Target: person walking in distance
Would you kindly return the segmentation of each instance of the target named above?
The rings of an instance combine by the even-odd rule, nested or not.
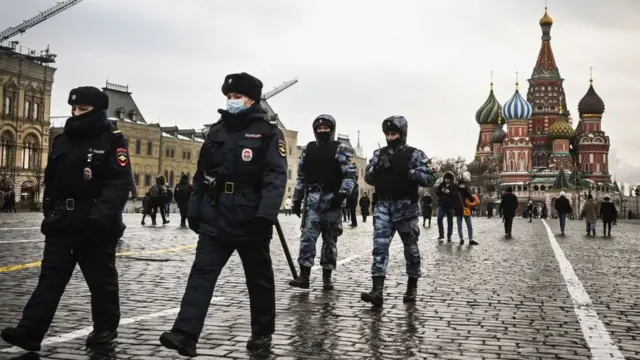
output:
[[[293,203],[290,195],[285,201],[284,205],[285,213],[286,216],[290,216],[292,213],[292,209]]]
[[[451,171],[446,171],[443,175],[441,183],[437,186],[436,193],[438,197],[437,223],[438,225],[439,235],[438,240],[441,241],[444,237],[444,229],[443,220],[445,216],[447,219],[447,241],[450,242],[453,230],[453,224],[454,208],[457,195],[455,194],[456,188],[454,183],[455,181],[455,176]]]
[[[566,193],[563,191],[561,191],[558,198],[555,200],[554,207],[557,212],[558,216],[561,233],[560,235],[565,236],[566,219],[569,214],[573,213],[573,210],[569,201],[566,197]]]
[[[40,230],[45,235],[43,256],[38,282],[23,311],[22,317],[17,326],[4,329],[0,335],[7,343],[29,351],[38,351],[52,321],[61,298],[77,264],[79,265],[91,294],[91,315],[93,322],[93,331],[86,337],[86,345],[91,346],[105,344],[116,338],[120,317],[118,275],[115,264],[117,240],[121,230],[120,212],[128,199],[131,174],[129,156],[122,133],[112,129],[105,112],[109,102],[109,97],[96,87],[79,87],[70,91],[68,101],[72,108],[72,116],[66,121],[63,131],[52,140],[50,152],[44,174],[43,210],[44,216]]]
[[[366,192],[365,192],[361,198],[360,197],[359,204],[363,223],[366,223],[367,218],[370,214],[371,200]]]
[[[529,219],[530,224],[531,223],[534,215],[534,208],[533,203],[530,199],[529,201],[526,210],[526,217],[530,218]]]
[[[375,187],[377,199],[374,211],[374,226],[371,274],[372,278],[372,291],[361,293],[361,300],[376,306],[382,306],[384,285],[389,259],[389,249],[393,236],[398,233],[403,244],[408,279],[407,288],[403,298],[404,303],[412,303],[416,301],[418,280],[421,275],[420,265],[421,261],[418,241],[420,230],[418,222],[420,211],[418,203],[419,195],[419,187],[432,187],[437,179],[429,165],[430,160],[422,150],[407,145],[408,121],[402,116],[392,116],[385,119],[382,124],[382,130],[385,135],[387,145],[380,149],[375,150],[371,159],[365,170],[365,183]]]
[[[341,209],[347,197],[354,190],[357,171],[354,158],[355,154],[349,147],[335,140],[336,120],[330,115],[323,114],[316,117],[312,124],[314,135],[316,140],[308,143],[299,158],[297,176],[293,199],[293,212],[300,218],[304,200],[304,217],[302,217],[299,257],[300,273],[297,278],[289,282],[290,286],[299,288],[308,289],[310,285],[310,275],[316,253],[316,243],[318,238],[321,234],[323,239],[320,260],[322,268],[323,290],[333,290],[332,273],[337,267],[337,239],[343,232],[341,218]]]
[[[432,209],[432,204],[433,200],[431,196],[425,190],[425,193],[421,200],[421,211],[423,218],[423,227],[428,227],[425,225],[428,220],[428,225],[429,229],[431,227]]]
[[[354,188],[351,192],[347,199],[347,205],[350,216],[351,222],[350,227],[357,227],[357,218],[356,211],[358,204],[359,188],[358,183],[358,176],[356,175],[355,183]]]
[[[167,193],[165,183],[166,185],[166,180],[163,174],[156,177],[156,183],[148,190],[147,194],[150,196],[152,204],[152,209],[150,214],[152,221],[152,225],[156,226],[156,220],[158,211],[159,211],[162,219],[163,225],[170,223],[166,218],[165,212],[166,208]]]
[[[518,207],[519,201],[517,197],[513,192],[513,189],[510,185],[506,190],[502,197],[499,209],[499,212],[502,214],[504,221],[505,236],[510,238],[512,235],[512,230],[513,220],[516,215],[516,211]]]
[[[599,216],[603,222],[603,236],[611,236],[611,232],[612,224],[616,222],[618,214],[617,210],[614,204],[610,200],[609,196],[605,196],[603,201],[600,205],[600,211]]]
[[[180,227],[186,227],[186,223],[188,211],[188,205],[191,193],[192,193],[193,189],[192,185],[189,182],[189,178],[187,174],[182,174],[179,183],[175,186],[174,191],[174,197],[180,213]]]
[[[587,236],[591,235],[596,236],[596,225],[598,216],[598,212],[597,205],[594,200],[592,195],[589,194],[586,202],[581,212],[581,217],[585,219],[586,225]]]
[[[187,219],[189,228],[199,235],[195,257],[177,317],[171,330],[160,335],[160,343],[168,349],[177,350],[178,354],[192,357],[197,355],[196,346],[203,328],[217,281],[225,265],[234,252],[238,252],[244,270],[249,297],[251,335],[245,346],[251,351],[261,351],[270,348],[275,327],[275,290],[273,269],[270,254],[270,242],[285,191],[287,179],[287,146],[282,131],[269,120],[267,112],[260,105],[262,82],[252,75],[245,73],[227,74],[221,89],[227,100],[227,109],[220,109],[221,119],[210,127],[199,154],[197,169],[193,178],[193,191],[190,198]]]
[[[471,210],[474,207],[478,205],[477,198],[473,197],[466,187],[466,181],[462,178],[458,180],[457,190],[456,194],[458,198],[454,208],[457,222],[457,228],[461,245],[465,244],[463,233],[463,220],[467,226],[469,245],[471,246],[479,244],[473,240],[473,232]]]

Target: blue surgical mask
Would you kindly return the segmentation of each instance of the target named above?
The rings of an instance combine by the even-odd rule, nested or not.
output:
[[[234,114],[235,114],[247,108],[244,103],[244,99],[228,99],[227,102],[227,107],[228,111]]]

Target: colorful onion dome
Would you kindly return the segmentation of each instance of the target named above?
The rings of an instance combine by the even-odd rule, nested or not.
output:
[[[506,133],[501,126],[493,132],[492,137],[492,142],[495,143],[502,143],[504,140],[506,136]]]
[[[540,20],[539,22],[540,26],[549,26],[553,25],[553,19],[548,15],[548,11],[546,6],[545,8],[545,12],[543,16]]]
[[[484,163],[478,160],[477,156],[472,162],[467,165],[467,170],[472,174],[483,174],[487,169],[487,165]]]
[[[571,139],[574,134],[574,130],[570,124],[565,120],[561,118],[556,121],[549,129],[549,134],[552,138],[557,139]]]
[[[477,123],[481,125],[490,124],[498,124],[499,120],[500,110],[501,106],[498,102],[494,94],[493,87],[493,83],[491,83],[491,89],[488,97],[484,103],[477,111],[475,117]]]
[[[520,95],[518,88],[518,84],[516,81],[516,90],[514,94],[504,105],[502,109],[502,114],[506,121],[513,120],[524,120],[529,119],[532,115],[533,110],[531,105]]]
[[[590,86],[587,92],[580,101],[578,105],[578,111],[581,116],[586,114],[597,115],[602,115],[605,110],[605,105],[603,101],[599,95],[595,91],[593,85],[593,81],[591,78],[590,82]]]

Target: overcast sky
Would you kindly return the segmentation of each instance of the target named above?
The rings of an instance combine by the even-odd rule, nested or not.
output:
[[[106,80],[128,86],[147,121],[196,129],[217,119],[216,109],[225,105],[219,88],[226,73],[246,71],[263,80],[266,91],[296,76],[300,82],[269,101],[288,129],[298,129],[300,145],[312,139],[311,122],[320,113],[330,113],[338,120],[338,133],[347,133],[355,141],[359,129],[367,157],[384,140],[380,122],[389,115],[402,114],[409,120],[409,142],[434,157],[463,156],[473,158],[479,128],[473,116],[489,92],[490,70],[494,71],[495,92],[502,105],[514,92],[515,72],[519,70],[523,93],[539,52],[541,32],[538,22],[544,11],[544,0],[447,0],[397,0],[393,2],[377,0],[233,0],[88,0],[14,38],[26,46],[39,49],[49,46],[58,55],[51,116],[68,115],[67,94],[72,87],[83,85],[103,86]],[[571,113],[577,123],[577,104],[588,88],[589,66],[594,68],[595,88],[607,104],[602,126],[613,142],[610,161],[617,179],[640,183],[639,137],[640,63],[640,0],[549,0],[549,11],[554,20],[552,46],[564,82]],[[54,5],[54,0],[0,0],[0,25],[10,27]]]

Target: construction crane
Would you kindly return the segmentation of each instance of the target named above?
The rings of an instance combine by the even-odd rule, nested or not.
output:
[[[272,90],[262,95],[262,100],[267,100],[278,94],[283,91],[292,86],[298,82],[298,78],[293,78],[292,80],[285,82],[282,84],[276,87]]]
[[[7,28],[6,30],[0,32],[0,42],[5,41],[19,34],[23,33],[27,30],[44,21],[76,5],[84,0],[69,0],[65,1],[59,2],[56,5],[23,22],[16,26]]]

